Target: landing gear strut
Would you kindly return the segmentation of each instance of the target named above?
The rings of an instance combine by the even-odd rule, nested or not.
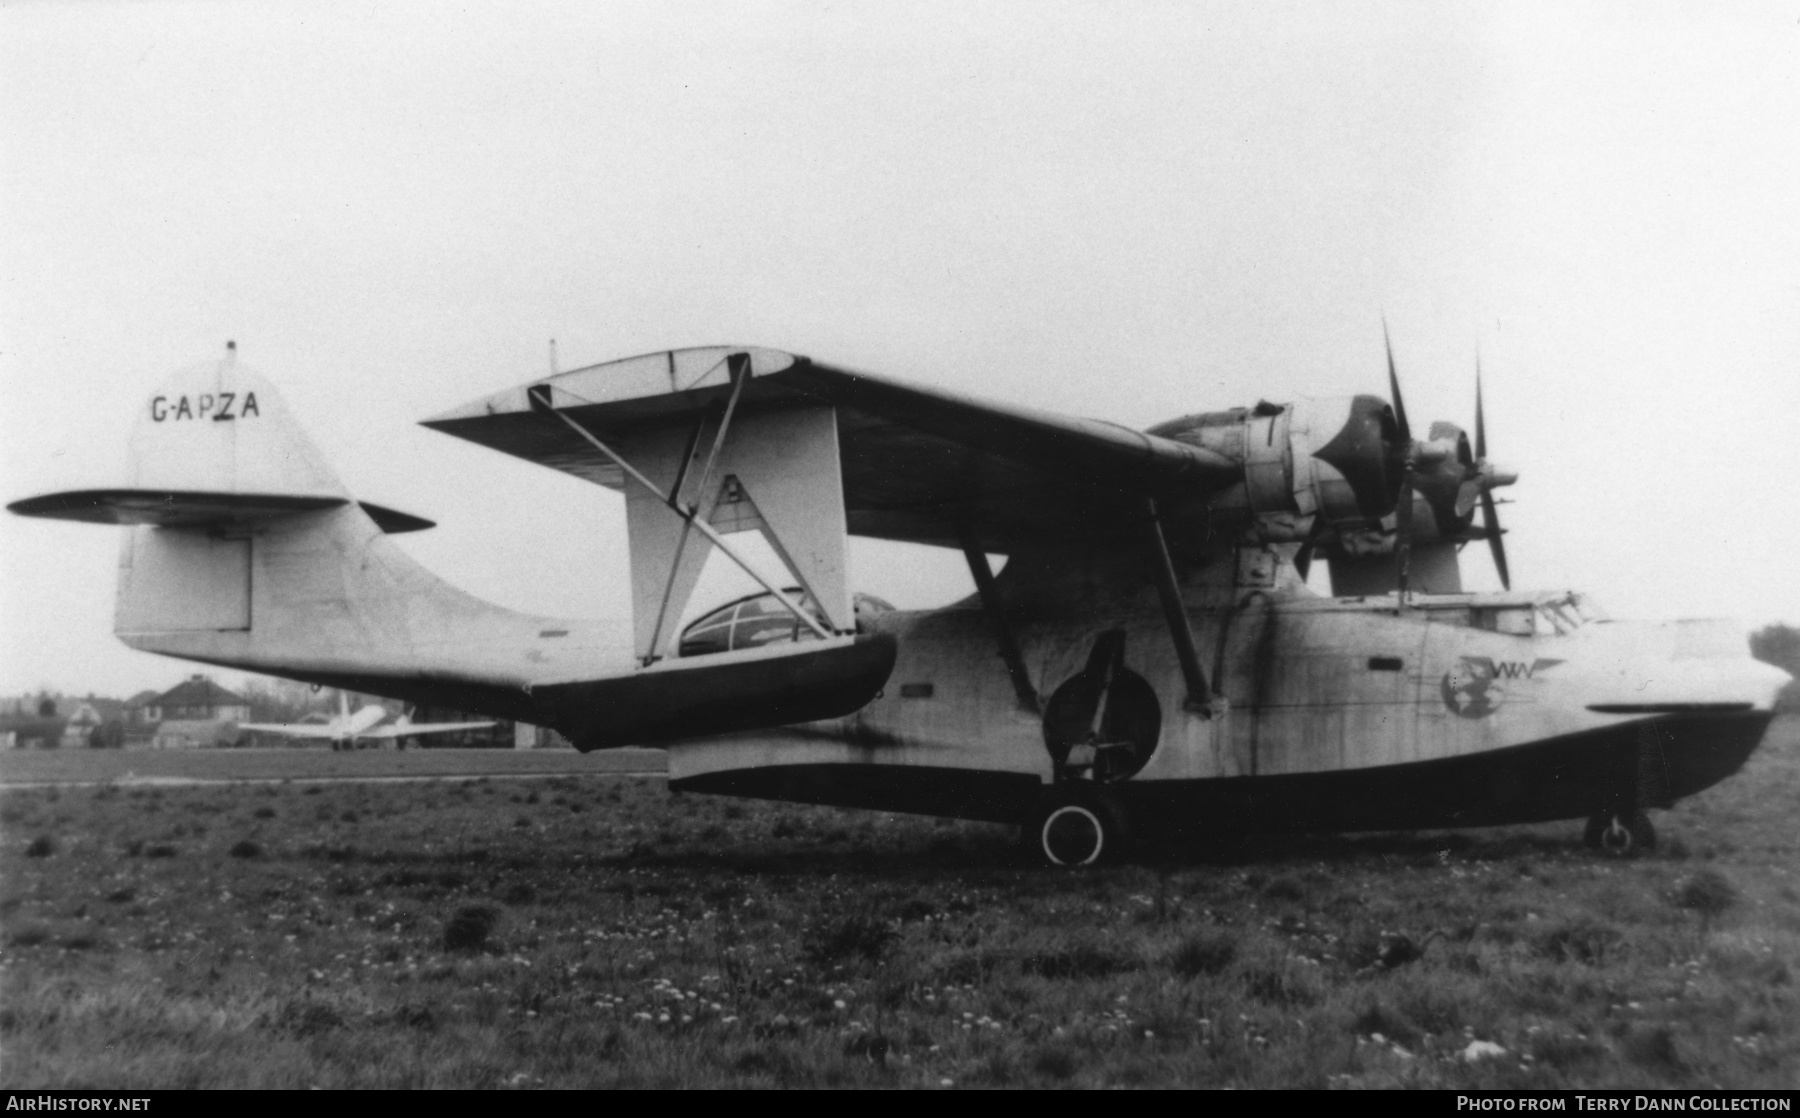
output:
[[[1601,812],[1589,818],[1584,831],[1584,842],[1588,847],[1601,850],[1616,857],[1622,857],[1655,848],[1657,839],[1654,827],[1646,813],[1641,810],[1627,812]]]

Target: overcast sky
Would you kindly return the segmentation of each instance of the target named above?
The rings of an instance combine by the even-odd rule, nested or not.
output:
[[[1413,422],[1471,421],[1476,351],[1486,372],[1490,451],[1522,474],[1504,514],[1516,586],[1588,589],[1615,615],[1800,622],[1800,519],[1791,487],[1800,467],[1800,5],[1350,4],[286,4],[23,4],[0,8],[0,498],[118,482],[129,424],[159,379],[238,340],[242,361],[274,379],[357,495],[440,521],[400,545],[455,583],[510,607],[622,619],[629,611],[621,497],[415,426],[416,420],[543,373],[554,336],[565,368],[677,345],[761,344],[978,394],[1143,426],[1181,413],[1302,396],[1384,391],[1381,316],[1390,323]],[[170,685],[190,668],[125,649],[110,636],[116,530],[0,517],[0,693],[40,686],[114,694]],[[968,585],[958,557],[859,544],[852,582],[908,606],[934,605]],[[1471,548],[1464,569],[1472,587],[1497,586],[1483,553]]]

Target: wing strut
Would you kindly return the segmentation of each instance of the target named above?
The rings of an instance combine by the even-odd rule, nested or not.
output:
[[[704,511],[699,500],[682,504],[683,489],[691,462],[709,417],[703,412],[692,431],[675,479],[665,503],[684,520],[662,595],[650,642],[651,656],[659,648],[671,601],[681,574],[681,562],[692,528]],[[743,354],[733,354],[727,359],[732,385],[700,482],[694,492],[705,500],[745,383],[749,378],[748,360]]]
[[[690,526],[700,532],[798,619],[822,639],[831,640],[834,635],[758,571],[742,556],[694,509],[683,508],[642,473],[573,418],[550,405],[548,386],[537,385],[530,388],[528,394],[533,410],[559,419],[656,498],[667,505]]]
[[[1160,513],[1154,498],[1144,501],[1147,514],[1147,536],[1159,594],[1188,692],[1184,705],[1189,711],[1210,717],[1212,693],[1200,664],[1192,631],[1182,600],[1172,561],[1160,522]]]
[[[992,626],[1001,657],[1005,663],[1017,696],[1019,709],[1035,714],[1041,711],[1039,696],[1032,684],[1015,634],[1002,606],[996,581],[986,555],[967,522],[959,521],[957,527],[960,542],[987,616]]]

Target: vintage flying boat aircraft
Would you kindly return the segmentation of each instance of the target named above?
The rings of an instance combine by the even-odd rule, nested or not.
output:
[[[377,704],[365,704],[354,712],[349,711],[347,692],[338,691],[338,714],[327,723],[238,723],[238,729],[274,734],[301,739],[329,740],[334,751],[355,749],[364,743],[392,742],[402,747],[407,740],[419,736],[488,728],[497,724],[492,720],[455,722],[413,723],[409,715],[403,714],[392,723],[382,724],[390,714],[386,708]]]
[[[1457,548],[1484,537],[1510,586],[1493,492],[1514,477],[1488,460],[1478,389],[1474,440],[1450,423],[1413,438],[1389,353],[1389,401],[1369,395],[1194,414],[1141,432],[911,385],[764,348],[714,347],[655,353],[554,374],[445,412],[425,425],[625,493],[633,612],[631,648],[607,624],[522,615],[475,599],[435,579],[385,538],[430,522],[352,499],[270,385],[227,356],[180,372],[143,401],[124,485],[16,501],[15,513],[125,525],[115,630],[133,648],[553,727],[582,749],[664,744],[674,789],[1013,822],[1049,863],[1087,864],[1137,838],[1211,832],[1428,828],[1587,818],[1589,841],[1621,849],[1654,841],[1645,808],[1667,806],[1736,772],[1761,740],[1786,674],[1749,658],[1744,631],[1726,622],[1610,623],[1580,593],[1463,593]],[[959,549],[979,593],[945,609],[908,613],[851,593],[844,564],[847,534]],[[703,563],[714,550],[745,567],[765,591],[682,625]],[[789,575],[773,580],[743,559],[731,536],[761,532]],[[1315,558],[1329,563],[1333,597],[1311,593],[1303,574]]]

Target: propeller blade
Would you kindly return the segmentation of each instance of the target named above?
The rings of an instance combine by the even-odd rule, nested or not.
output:
[[[1384,339],[1390,383],[1390,392],[1399,431],[1399,440],[1408,447],[1407,452],[1410,456],[1411,433],[1398,380],[1396,368],[1387,325],[1384,318],[1383,325]]]
[[[1484,490],[1481,495],[1484,528],[1497,572],[1504,588],[1510,591],[1510,577],[1495,500],[1490,492]]]
[[[1459,486],[1454,506],[1454,511],[1459,521],[1468,517],[1477,504],[1482,491],[1481,479],[1478,473],[1474,473]]]
[[[1323,514],[1315,514],[1312,525],[1305,540],[1295,554],[1293,562],[1300,579],[1304,582],[1308,576],[1312,559],[1320,542],[1326,533],[1327,527]]]
[[[1396,538],[1397,588],[1401,602],[1404,603],[1408,591],[1411,536],[1414,498],[1414,472],[1410,458],[1403,470],[1398,504],[1396,508]]]
[[[1476,374],[1475,455],[1478,466],[1484,474],[1489,474],[1488,484],[1480,486],[1480,501],[1483,517],[1483,524],[1496,570],[1504,588],[1510,591],[1510,574],[1496,502],[1490,489],[1493,483],[1507,484],[1511,478],[1497,478],[1487,461],[1487,445],[1480,359],[1478,353]]]
[[[1477,395],[1475,417],[1475,447],[1474,454],[1477,462],[1486,461],[1486,444],[1480,360],[1478,355],[1476,372],[1477,376]]]

